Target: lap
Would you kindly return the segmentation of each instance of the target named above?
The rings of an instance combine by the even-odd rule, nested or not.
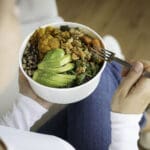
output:
[[[107,150],[111,140],[110,115],[110,105],[112,97],[121,79],[120,74],[121,67],[117,64],[115,63],[111,63],[113,64],[107,64],[107,65],[103,73],[99,84],[95,91],[89,96],[83,100],[77,103],[71,104],[64,110],[56,115],[56,116],[41,128],[40,130],[41,134],[43,132],[47,134],[52,134],[60,137],[63,138],[69,142],[75,147],[80,150],[84,149],[89,150],[95,150],[100,149]]]

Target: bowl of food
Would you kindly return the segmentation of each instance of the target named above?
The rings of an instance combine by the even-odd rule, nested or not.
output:
[[[98,55],[91,50],[93,47],[95,50],[99,50],[104,47],[103,41],[99,34],[90,28],[84,25],[78,23],[66,22],[61,22],[59,23],[54,23],[45,25],[40,27],[30,34],[24,41],[20,49],[19,58],[19,65],[22,72],[27,79],[31,87],[36,94],[40,97],[50,102],[64,104],[76,102],[82,100],[91,94],[96,88],[99,83],[101,76],[106,64]]]

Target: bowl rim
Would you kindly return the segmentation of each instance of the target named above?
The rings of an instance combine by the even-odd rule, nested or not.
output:
[[[104,61],[102,66],[99,71],[93,78],[86,82],[80,85],[73,87],[65,88],[61,88],[49,87],[41,84],[35,81],[30,77],[27,75],[22,66],[22,59],[23,55],[26,45],[28,42],[28,41],[35,31],[37,29],[41,27],[41,28],[49,26],[54,26],[54,27],[58,25],[60,26],[63,25],[72,25],[76,26],[75,25],[80,28],[81,27],[88,31],[89,31],[99,39],[102,43],[105,49],[105,45],[101,36],[95,31],[91,28],[87,26],[80,23],[74,22],[69,22],[63,21],[65,22],[60,21],[62,22],[56,22],[42,25],[37,28],[35,28],[33,32],[29,33],[28,35],[23,41],[20,48],[19,53],[19,67],[21,70],[21,71],[23,74],[27,79],[29,81],[33,83],[37,86],[39,86],[46,89],[57,90],[62,91],[66,91],[79,89],[85,86],[86,85],[90,84],[97,76],[99,76],[100,73],[102,73],[106,65],[106,62]]]

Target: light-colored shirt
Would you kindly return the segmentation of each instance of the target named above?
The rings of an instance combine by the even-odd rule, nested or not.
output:
[[[20,142],[22,145],[22,150],[28,149],[28,150],[36,148],[36,150],[40,150],[41,149],[41,145],[43,145],[44,150],[48,150],[50,148],[55,148],[55,150],[59,149],[64,150],[72,150],[74,149],[69,143],[65,142],[59,138],[54,137],[49,135],[43,135],[35,133],[33,133],[29,131],[30,129],[36,121],[40,119],[43,114],[47,112],[48,111],[39,104],[33,100],[27,97],[20,94],[18,100],[14,104],[11,111],[10,111],[4,116],[0,119],[0,132],[0,136],[1,138],[9,148],[9,150],[20,150]],[[111,139],[111,144],[109,148],[109,150],[138,150],[137,143],[138,138],[139,140],[139,136],[138,134],[140,129],[139,126],[139,122],[141,118],[142,115],[128,115],[116,113],[111,112],[111,126],[112,130]],[[19,131],[17,130],[16,129],[20,129]],[[55,143],[58,147],[57,146],[55,147]],[[46,139],[47,141],[46,143],[45,141]],[[49,140],[52,142],[48,142]],[[16,137],[18,138],[13,138]]]

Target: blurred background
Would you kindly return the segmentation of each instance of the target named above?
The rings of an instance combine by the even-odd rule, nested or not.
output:
[[[63,17],[65,21],[70,21],[77,22],[88,25],[89,26],[95,30],[101,35],[111,34],[117,38],[127,59],[149,59],[150,57],[150,44],[149,40],[150,36],[150,19],[149,21],[150,15],[150,11],[149,7],[150,5],[150,1],[148,0],[93,0],[57,0],[58,9],[59,11],[59,15]]]
[[[118,40],[127,59],[150,59],[150,44],[149,40],[150,36],[150,19],[150,10],[149,8],[150,4],[150,0],[56,0],[58,8],[58,12],[57,10],[55,0],[0,0],[0,39],[2,42],[0,44],[1,53],[0,58],[1,66],[4,66],[3,70],[4,71],[0,70],[1,77],[0,83],[1,87],[0,92],[0,114],[6,111],[16,96],[18,92],[17,86],[18,86],[17,76],[18,72],[18,56],[19,48],[22,43],[20,39],[24,39],[27,35],[29,33],[41,25],[55,21],[62,21],[62,17],[66,21],[78,22],[86,25],[92,28],[102,36],[110,34],[114,36]],[[147,124],[143,132],[149,133],[147,137],[144,137],[140,139],[147,142],[147,146],[150,147],[150,109],[147,114]],[[55,106],[49,110],[49,114],[45,117],[48,118],[52,114],[56,113],[60,106]],[[5,81],[5,75],[8,75],[7,79],[10,81]],[[22,34],[20,34],[20,28],[21,26]],[[1,97],[4,97],[8,100],[6,101]],[[8,60],[4,58],[14,58]],[[5,50],[5,53],[2,51]]]

